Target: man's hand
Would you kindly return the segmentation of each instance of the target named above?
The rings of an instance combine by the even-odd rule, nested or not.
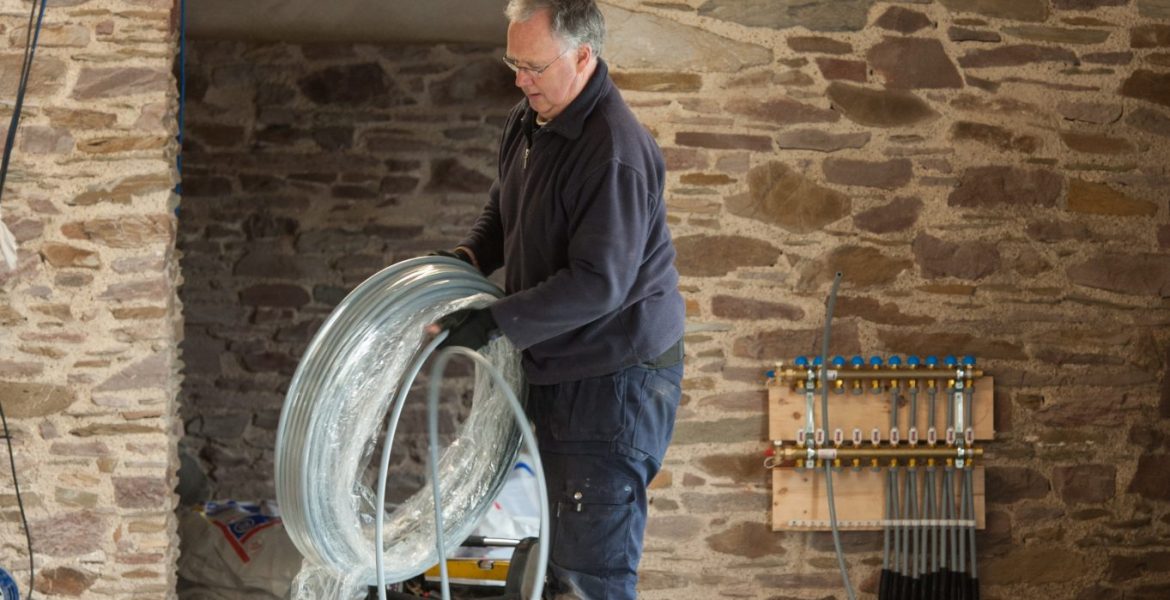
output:
[[[428,256],[439,256],[458,259],[470,265],[475,266],[474,262],[469,254],[464,250],[460,248],[458,248],[451,250],[437,250],[429,253]]]
[[[489,309],[485,308],[459,310],[446,315],[434,323],[427,326],[426,331],[432,335],[436,335],[446,329],[449,333],[447,337],[436,349],[440,349],[450,346],[461,346],[476,350],[487,344],[498,330],[498,326]]]

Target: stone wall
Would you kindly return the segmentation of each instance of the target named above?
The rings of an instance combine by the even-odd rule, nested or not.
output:
[[[1170,210],[1164,193],[1170,133],[1170,3],[1165,0],[711,1],[647,2],[616,0],[605,4],[611,34],[606,51],[619,87],[662,146],[669,166],[668,201],[688,309],[688,377],[674,445],[654,490],[641,589],[645,598],[844,598],[829,535],[770,531],[770,479],[761,466],[766,418],[763,372],[777,362],[817,351],[831,273],[845,273],[834,329],[832,354],[973,354],[996,379],[996,439],[988,453],[988,529],[979,536],[984,597],[1161,598],[1170,593],[1170,426],[1170,387],[1163,381],[1170,358]],[[186,314],[184,414],[189,449],[208,469],[213,496],[268,497],[273,435],[284,389],[308,338],[348,288],[390,262],[450,244],[474,218],[493,170],[495,141],[505,109],[517,98],[495,48],[260,45],[200,42],[192,59],[190,121],[180,230]],[[854,584],[872,595],[881,561],[881,535],[845,534],[847,557]]]
[[[477,216],[495,159],[494,145],[514,96],[498,48],[253,45],[211,41],[194,43],[189,66],[189,112],[180,228],[186,333],[182,348],[187,368],[181,409],[188,434],[182,450],[200,461],[209,476],[207,491],[219,498],[259,499],[275,497],[272,477],[276,428],[287,385],[310,338],[345,293],[384,266],[455,244]],[[425,437],[425,411],[412,402],[399,439]]]
[[[179,278],[175,253],[175,82],[171,74],[176,41],[172,26],[172,0],[68,0],[49,2],[0,212],[19,242],[19,265],[13,272],[0,262],[0,399],[11,431],[16,470],[29,523],[36,568],[35,596],[163,598],[174,596],[176,444],[179,432],[175,403],[179,382],[176,348],[182,325],[175,291]],[[30,1],[0,0],[0,133],[7,131],[24,49]],[[22,597],[28,597],[29,561],[8,459],[0,460],[1,566],[15,575]]]

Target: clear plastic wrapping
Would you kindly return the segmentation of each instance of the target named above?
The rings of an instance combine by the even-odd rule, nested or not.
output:
[[[427,338],[425,325],[456,309],[487,305],[503,292],[461,261],[439,257],[410,259],[384,269],[355,288],[336,308],[309,345],[292,380],[281,415],[276,444],[276,492],[290,538],[305,557],[305,565],[294,587],[295,598],[360,598],[375,580],[375,544],[374,529],[376,492],[362,478],[384,425],[393,433],[400,402],[404,402]],[[446,548],[454,549],[463,541],[502,487],[520,445],[520,432],[505,398],[478,367],[470,412],[438,462]],[[432,492],[429,484],[385,516],[384,558],[387,581],[398,581],[414,577],[436,563]],[[519,353],[501,336],[482,351],[515,390],[524,390]]]

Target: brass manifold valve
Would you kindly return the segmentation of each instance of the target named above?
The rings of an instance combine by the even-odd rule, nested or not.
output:
[[[791,365],[778,364],[775,370],[769,372],[770,377],[795,389],[811,386],[817,388],[826,383],[831,384],[831,390],[843,394],[847,389],[856,394],[866,390],[876,393],[895,387],[917,387],[921,383],[932,389],[942,380],[950,388],[957,380],[969,383],[983,375],[982,370],[975,368],[975,359],[970,356],[963,357],[961,361],[949,355],[944,358],[941,366],[937,356],[927,356],[925,360],[913,355],[908,357],[904,364],[898,356],[890,357],[887,362],[876,356],[871,357],[867,363],[861,356],[853,356],[847,364],[843,356],[834,356],[824,371],[825,382],[821,381],[823,360],[819,355],[811,360],[803,356],[797,357]]]
[[[887,468],[943,465],[952,467],[971,468],[975,459],[982,459],[983,449],[979,447],[955,446],[909,447],[887,446],[863,447],[829,447],[783,446],[780,441],[774,441],[764,465],[768,468],[786,467],[809,468],[829,462],[833,467],[872,468]]]

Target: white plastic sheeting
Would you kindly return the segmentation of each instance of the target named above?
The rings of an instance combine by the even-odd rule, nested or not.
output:
[[[423,328],[451,310],[487,305],[503,292],[463,262],[438,256],[407,260],[382,270],[358,286],[339,304],[310,343],[290,384],[278,429],[275,460],[277,497],[289,535],[306,560],[292,590],[295,598],[361,598],[376,578],[374,528],[376,493],[362,478],[384,425],[391,440],[403,402],[423,358],[420,354],[429,338]],[[482,369],[477,368],[471,410],[438,462],[446,548],[454,548],[465,539],[501,489],[514,462],[522,437],[505,398]],[[429,484],[386,515],[384,556],[387,581],[400,581],[416,576],[438,562],[435,545],[432,491]],[[502,335],[482,351],[516,391],[524,388],[518,353]]]

